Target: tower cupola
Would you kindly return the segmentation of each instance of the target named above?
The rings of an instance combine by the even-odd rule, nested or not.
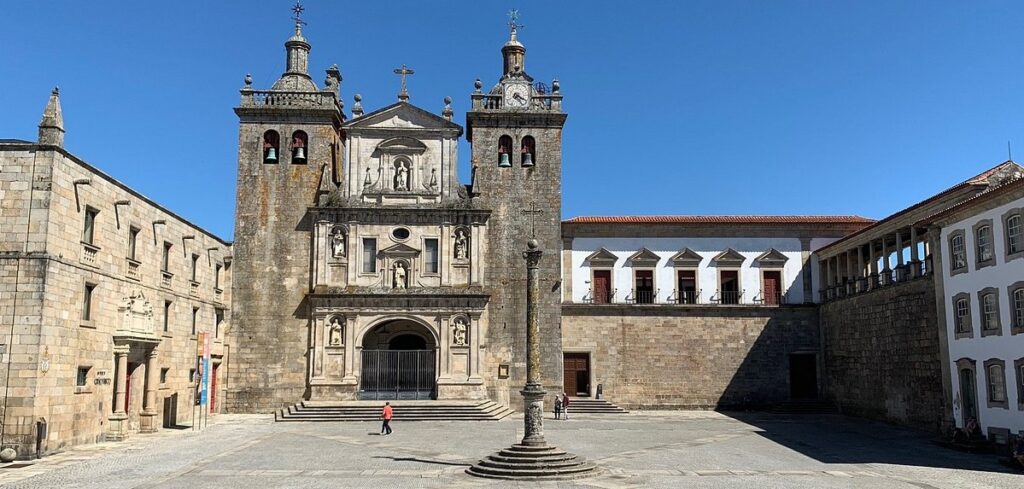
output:
[[[517,28],[523,27],[517,23],[518,19],[518,10],[510,10],[509,15],[510,39],[506,42],[502,48],[503,60],[503,78],[525,75],[525,57],[526,47],[518,40],[517,33]]]
[[[286,69],[282,76],[273,86],[273,90],[306,91],[317,91],[318,89],[310,76],[308,71],[309,57],[311,46],[302,33],[302,26],[306,23],[301,20],[301,14],[305,9],[298,3],[291,9],[294,13],[295,34],[286,41],[285,46],[287,55],[286,62]]]

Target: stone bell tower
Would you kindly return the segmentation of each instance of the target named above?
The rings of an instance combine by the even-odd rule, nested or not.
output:
[[[295,34],[286,41],[286,70],[269,90],[253,88],[251,75],[246,76],[239,106],[234,109],[239,118],[237,201],[234,251],[233,312],[238,319],[229,335],[232,358],[227,395],[227,408],[251,412],[268,411],[302,398],[305,386],[308,321],[303,299],[310,287],[310,232],[312,226],[306,210],[326,197],[341,179],[339,168],[344,144],[340,129],[344,119],[339,95],[341,75],[336,65],[328,69],[324,89],[319,88],[308,73],[310,44],[302,33],[301,6],[295,5]]]
[[[520,389],[526,379],[526,279],[521,253],[532,236],[547,254],[540,264],[540,296],[537,304],[541,335],[542,383],[549,392],[562,392],[562,364],[560,321],[560,289],[561,153],[562,129],[567,116],[562,110],[562,97],[557,79],[548,87],[535,81],[525,70],[526,47],[518,40],[516,16],[513,11],[509,39],[502,48],[503,72],[499,82],[487,93],[482,90],[482,83],[478,78],[472,96],[472,110],[467,113],[467,137],[472,146],[472,191],[481,206],[492,211],[487,237],[486,282],[492,298],[488,308],[487,353],[486,364],[495,367],[488,375],[489,392],[493,399],[520,405]],[[509,376],[499,375],[507,364]]]

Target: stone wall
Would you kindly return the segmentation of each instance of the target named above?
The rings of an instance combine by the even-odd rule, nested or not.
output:
[[[603,384],[605,397],[614,403],[630,408],[669,408],[700,409],[762,407],[789,399],[789,353],[817,353],[819,348],[817,310],[814,306],[758,307],[744,306],[587,305],[566,303],[562,309],[562,334],[564,352],[589,352],[591,360],[592,385]]]
[[[826,390],[828,398],[836,403],[843,413],[882,420],[921,429],[938,431],[943,425],[943,379],[940,367],[939,333],[936,323],[935,285],[930,276],[910,282],[897,284],[873,291],[823,304],[820,310],[826,371]]]

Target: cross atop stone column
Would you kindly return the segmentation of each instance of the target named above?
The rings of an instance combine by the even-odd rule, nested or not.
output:
[[[537,214],[542,214],[544,211],[536,208],[536,203],[531,201],[530,209],[525,209],[521,211],[522,213],[530,216],[531,222],[531,238],[535,238],[535,218]]]

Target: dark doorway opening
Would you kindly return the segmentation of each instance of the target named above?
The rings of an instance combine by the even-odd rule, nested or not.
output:
[[[436,397],[436,345],[433,334],[422,325],[408,320],[396,320],[382,324],[367,332],[362,341],[359,399],[381,400],[390,399],[412,400],[417,399],[432,399]]]
[[[635,283],[636,287],[635,294],[635,302],[639,304],[649,304],[654,302],[654,295],[653,270],[637,270],[635,273]]]
[[[590,390],[590,376],[589,353],[564,353],[563,364],[563,369],[564,373],[563,380],[565,392],[570,395],[575,396],[589,396]]]
[[[697,293],[696,270],[682,270],[678,272],[678,282],[677,286],[678,294],[678,302],[681,304],[697,304]]]
[[[737,270],[724,270],[720,272],[720,302],[723,304],[739,304],[740,300],[739,279]]]
[[[962,404],[963,414],[962,418],[965,424],[971,418],[977,418],[978,414],[976,399],[975,374],[974,370],[965,368],[959,371],[960,379],[960,395]]]
[[[802,354],[790,354],[789,358],[790,380],[791,398],[795,400],[802,400],[817,399],[818,395],[817,369],[816,362],[816,354],[810,353]]]

